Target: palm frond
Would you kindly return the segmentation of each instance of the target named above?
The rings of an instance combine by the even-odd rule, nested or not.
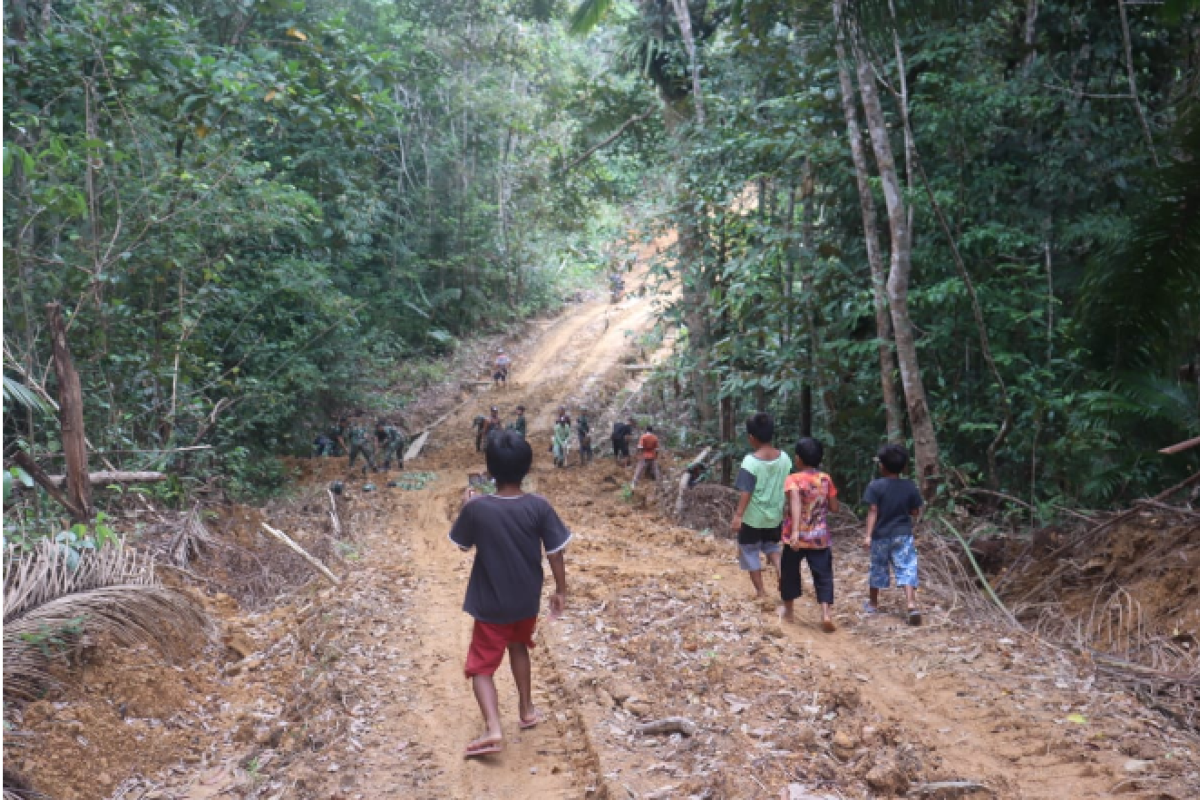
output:
[[[614,5],[614,0],[582,0],[570,17],[569,30],[573,35],[586,35],[596,28]]]
[[[49,404],[25,385],[5,375],[3,379],[3,397],[5,404],[11,404],[25,408],[29,408],[47,415],[52,414],[53,410]]]
[[[3,640],[4,699],[37,697],[40,689],[54,681],[49,671],[54,661],[85,632],[122,646],[153,645],[169,658],[181,660],[207,639],[208,627],[205,615],[185,596],[160,584],[155,574],[153,558],[122,546],[111,546],[77,556],[70,549],[46,539],[31,552],[20,556],[14,548],[5,553]]]

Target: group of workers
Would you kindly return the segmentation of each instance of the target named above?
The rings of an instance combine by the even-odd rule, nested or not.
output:
[[[573,439],[578,448],[580,466],[586,466],[593,461],[595,454],[592,437],[592,425],[588,409],[580,406],[577,417],[573,419],[566,406],[559,406],[553,427],[550,449],[556,467],[566,467]],[[515,421],[506,425],[497,406],[490,407],[489,414],[476,416],[473,424],[476,452],[484,452],[489,435],[507,429],[519,433],[523,438],[527,437],[528,425],[524,405],[517,405]],[[635,488],[639,480],[647,474],[657,481],[661,476],[658,464],[659,439],[649,424],[637,439],[637,462],[631,486]],[[613,454],[619,466],[632,467],[631,442],[636,434],[637,424],[633,417],[615,422],[611,435]]]
[[[378,419],[374,429],[374,443],[365,422],[360,419],[352,420],[344,415],[335,421],[324,434],[319,435],[314,442],[313,455],[321,457],[349,455],[349,467],[353,468],[361,455],[364,474],[370,469],[376,472],[390,470],[394,460],[399,470],[404,468],[404,453],[408,438],[399,427],[384,419]],[[376,449],[379,453],[379,460],[375,459]]]

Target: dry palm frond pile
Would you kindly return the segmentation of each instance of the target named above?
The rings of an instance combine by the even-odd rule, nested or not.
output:
[[[36,698],[41,688],[54,682],[52,670],[87,636],[94,641],[103,640],[126,646],[151,644],[171,658],[182,658],[207,640],[207,621],[201,609],[184,595],[161,584],[155,576],[153,558],[121,545],[78,554],[52,541],[44,541],[30,553],[20,554],[10,548],[4,558],[3,679],[5,700]]]
[[[168,551],[171,562],[176,566],[182,568],[187,568],[191,560],[199,555],[205,549],[212,546],[214,542],[213,537],[204,524],[201,515],[200,507],[197,503],[187,515],[169,542]]]

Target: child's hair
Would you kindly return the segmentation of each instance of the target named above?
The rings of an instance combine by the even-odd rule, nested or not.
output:
[[[770,443],[773,439],[775,426],[773,418],[770,414],[763,412],[757,412],[748,418],[745,423],[747,433],[759,441],[765,444]]]
[[[653,433],[653,426],[651,425],[647,425],[645,429],[646,433]]]
[[[515,431],[505,430],[492,435],[488,440],[485,453],[485,458],[488,471],[498,484],[511,485],[519,485],[528,473],[532,465],[533,453],[530,444]]]
[[[812,468],[818,468],[823,458],[823,446],[821,442],[811,437],[802,437],[797,442],[795,446],[795,453],[804,466]]]
[[[909,457],[905,449],[899,445],[889,444],[881,447],[878,451],[876,459],[890,474],[899,475],[904,470],[908,463]]]

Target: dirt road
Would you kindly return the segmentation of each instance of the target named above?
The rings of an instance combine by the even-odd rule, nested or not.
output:
[[[642,487],[634,496],[624,488],[630,476],[604,456],[588,467],[553,468],[547,451],[557,406],[589,404],[602,443],[622,390],[636,384],[621,363],[654,321],[654,297],[632,296],[616,307],[604,300],[582,303],[519,345],[509,388],[484,391],[436,427],[423,454],[406,469],[433,476],[424,488],[364,490],[362,474],[348,475],[343,459],[304,462],[308,476],[288,507],[312,524],[327,512],[327,482],[348,477],[344,513],[356,536],[341,543],[341,586],[311,585],[282,605],[225,621],[225,640],[233,654],[219,675],[191,694],[197,707],[185,730],[194,748],[189,762],[155,778],[130,778],[112,797],[205,800],[223,797],[329,799],[719,798],[976,797],[1069,799],[1114,796],[1181,798],[1200,796],[1199,747],[1126,693],[1094,682],[1086,662],[960,611],[958,595],[925,594],[926,626],[907,628],[897,614],[861,617],[867,563],[854,519],[840,518],[834,535],[838,633],[822,634],[809,596],[799,600],[800,622],[782,626],[772,603],[753,602],[728,537],[676,527]],[[482,725],[463,667],[472,621],[460,610],[471,560],[446,540],[469,474],[483,469],[471,432],[471,418],[494,403],[508,420],[518,402],[527,405],[536,463],[527,483],[550,500],[576,536],[566,554],[570,592],[565,618],[540,625],[534,660],[534,695],[548,720],[533,730],[517,731],[515,690],[506,666],[497,675],[507,745],[501,754],[467,762],[461,751]],[[686,718],[682,731],[644,736],[639,726],[668,717]],[[91,798],[82,776],[64,797]],[[114,732],[128,727],[114,716]]]
[[[470,798],[643,797],[776,797],[789,787],[813,796],[887,796],[915,788],[930,796],[1101,797],[1142,786],[1124,767],[1149,729],[1132,698],[1096,690],[1068,657],[1005,636],[1003,631],[961,629],[942,609],[932,609],[926,628],[906,629],[895,616],[864,620],[851,610],[861,605],[865,561],[854,536],[839,544],[839,633],[825,636],[809,620],[781,627],[772,607],[752,602],[728,541],[676,528],[649,509],[638,510],[619,489],[629,479],[609,461],[556,471],[546,454],[553,411],[562,403],[595,402],[626,380],[618,359],[653,319],[651,300],[631,298],[616,309],[601,301],[584,305],[552,326],[518,359],[510,388],[486,394],[479,405],[498,404],[507,417],[519,401],[529,407],[535,458],[531,486],[551,500],[577,536],[567,556],[572,593],[566,618],[542,626],[535,658],[535,696],[550,720],[533,731],[517,732],[511,676],[498,673],[507,744],[503,755],[472,761],[462,759],[462,746],[480,730],[478,710],[461,671],[471,624],[460,608],[471,557],[460,553],[445,539],[469,472],[482,468],[468,431],[475,409],[468,406],[438,429],[415,468],[437,472],[436,482],[423,491],[377,495],[385,521],[367,540],[377,578],[400,577],[394,605],[378,609],[384,626],[374,630],[404,652],[393,693],[378,706],[349,790],[366,797]],[[696,736],[638,736],[641,721],[683,715],[698,725]]]

